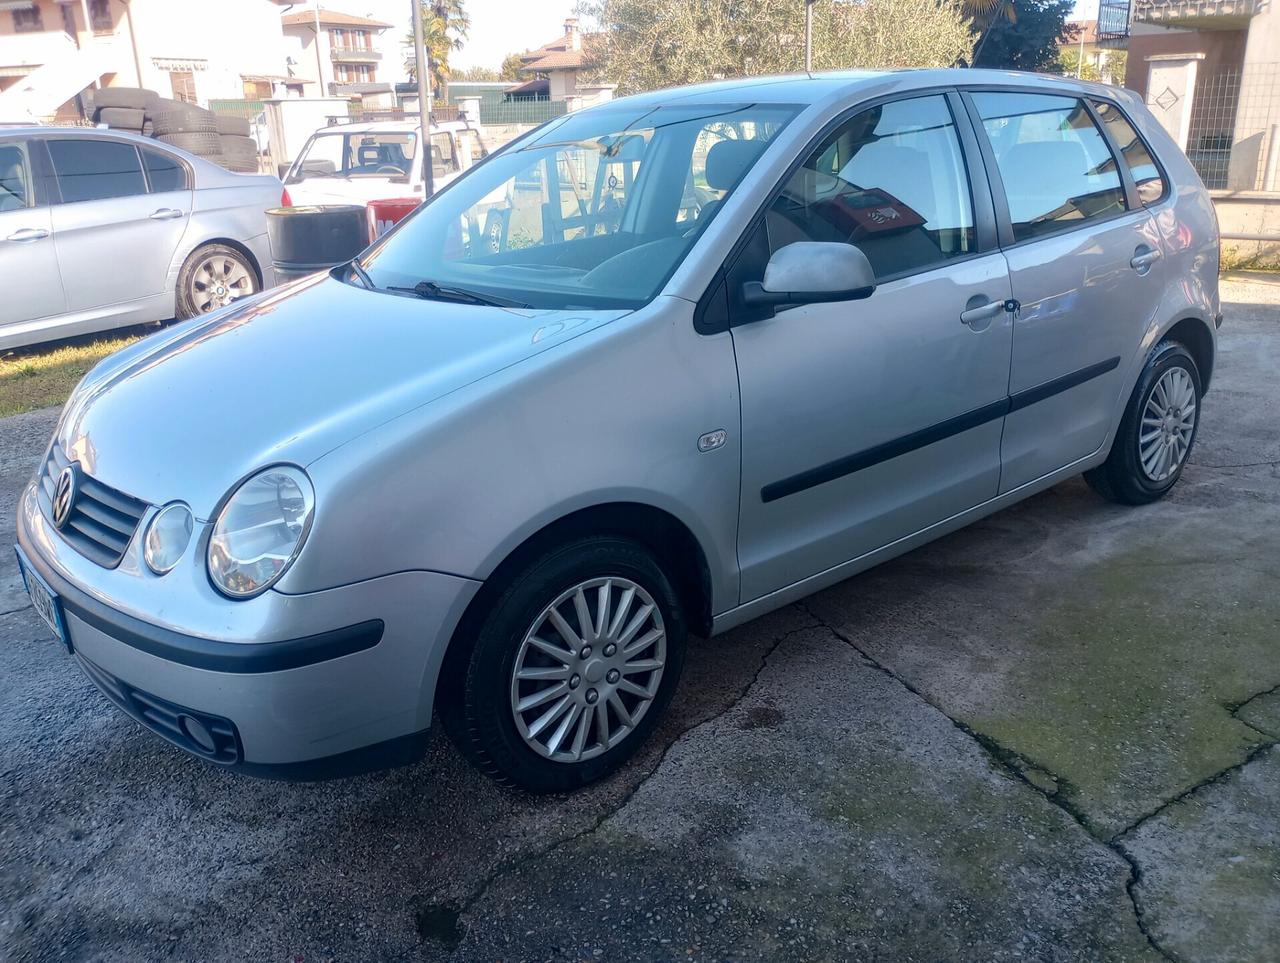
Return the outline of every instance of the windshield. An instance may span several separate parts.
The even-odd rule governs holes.
[[[417,134],[410,132],[343,132],[339,130],[331,133],[316,133],[306,146],[288,182],[293,183],[306,179],[320,177],[406,177],[410,174],[417,147]]]
[[[500,152],[433,199],[376,246],[361,263],[377,288],[411,288],[425,281],[512,303],[548,308],[637,307],[655,297],[729,194],[779,131],[800,108],[786,105],[739,105],[627,108],[619,106],[571,115],[511,149]]]

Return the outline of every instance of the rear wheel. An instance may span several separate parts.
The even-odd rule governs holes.
[[[1178,342],[1164,341],[1154,349],[1132,394],[1106,462],[1084,475],[1090,486],[1105,498],[1122,504],[1137,505],[1153,502],[1168,493],[1179,479],[1192,450],[1199,424],[1201,385],[1198,369],[1189,351]]]
[[[665,711],[676,688],[683,663],[686,632],[680,604],[668,578],[645,548],[627,539],[599,535],[575,541],[538,558],[509,580],[487,612],[470,651],[454,657],[445,669],[441,713],[453,739],[476,766],[500,782],[539,792],[569,791],[603,777],[621,766],[644,742]]]
[[[179,275],[176,296],[177,317],[182,320],[213,311],[259,290],[257,274],[246,256],[236,249],[220,244],[211,244],[200,248],[188,258]]]

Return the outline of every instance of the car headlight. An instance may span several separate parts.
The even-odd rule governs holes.
[[[245,480],[227,500],[218,516],[208,545],[207,564],[210,577],[216,589],[233,598],[247,598],[263,592],[282,576],[299,552],[310,527],[314,508],[314,490],[305,472],[294,466],[281,465],[268,468]]]
[[[148,567],[157,575],[165,574],[174,568],[186,550],[193,530],[193,517],[186,505],[174,502],[160,509],[147,526],[144,536],[144,559]]]

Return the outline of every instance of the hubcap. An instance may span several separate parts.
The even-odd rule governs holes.
[[[666,639],[661,613],[648,592],[632,581],[616,577],[587,580],[564,592],[536,618],[525,635],[516,656],[510,688],[510,702],[517,729],[527,745],[541,756],[556,762],[578,762],[599,756],[632,733],[648,710],[659,689],[666,658]]]
[[[1163,482],[1175,474],[1185,459],[1190,447],[1196,425],[1197,407],[1194,387],[1189,373],[1181,367],[1174,367],[1165,372],[1153,388],[1144,407],[1139,434],[1139,460],[1144,474],[1153,482]]]
[[[189,293],[197,312],[201,314],[223,307],[244,296],[254,293],[256,287],[254,277],[248,267],[236,259],[223,254],[214,254],[206,257],[198,265],[192,276]]]

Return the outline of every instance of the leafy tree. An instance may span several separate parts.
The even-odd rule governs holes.
[[[485,67],[472,67],[463,69],[451,71],[449,79],[454,82],[490,82],[500,80],[498,71]]]
[[[1103,79],[1096,65],[1087,57],[1081,58],[1078,49],[1071,47],[1063,47],[1060,51],[1058,57],[1058,72],[1069,77],[1092,81],[1099,81]]]
[[[804,4],[798,0],[585,0],[578,11],[592,23],[596,36],[586,45],[592,77],[618,84],[621,94],[713,79],[801,70],[804,62]],[[856,3],[822,3],[814,6],[813,57],[814,69],[947,66],[969,53],[974,39],[958,0],[862,0]]]
[[[498,75],[498,79],[516,82],[525,79],[520,69],[524,66],[520,53],[510,53],[504,59],[501,65]]]
[[[464,0],[420,0],[420,11],[423,23],[424,45],[430,60],[432,90],[442,91],[450,77],[449,58],[453,52],[463,47],[470,28],[470,19],[465,9]],[[414,43],[412,30],[404,41],[408,49],[405,63],[405,68],[411,80],[416,80],[416,62],[413,51]]]
[[[1074,28],[1067,27],[1067,19],[1074,7],[1074,0],[1014,0],[1016,20],[995,20],[982,35],[973,58],[973,66],[1032,71],[1058,72],[1058,48],[1060,42],[1069,42],[1074,36]]]

